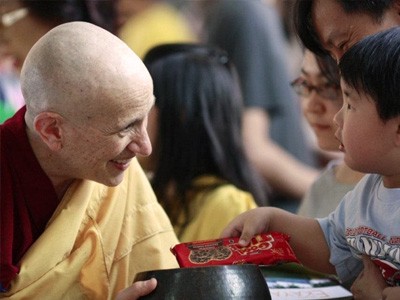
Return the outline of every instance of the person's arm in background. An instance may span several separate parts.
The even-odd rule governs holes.
[[[243,119],[243,136],[246,152],[250,160],[274,190],[301,199],[319,173],[316,169],[302,163],[272,140],[269,134],[269,117],[267,112],[263,108],[245,108]]]
[[[235,7],[225,0],[217,0],[215,5],[211,7],[206,24],[208,29],[208,42],[216,45],[226,50],[238,70],[244,99],[243,134],[246,152],[250,160],[274,191],[289,198],[301,199],[305,192],[316,178],[318,170],[312,167],[316,162],[312,152],[312,146],[308,147],[306,135],[303,127],[301,111],[295,95],[290,86],[290,77],[288,73],[285,45],[282,28],[276,11],[269,6],[257,1],[236,1]]]

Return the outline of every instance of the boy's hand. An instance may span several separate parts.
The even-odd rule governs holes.
[[[269,208],[257,208],[253,209],[241,214],[231,221],[221,234],[221,238],[234,237],[240,237],[239,243],[243,246],[247,246],[250,242],[253,236],[268,231],[270,216],[271,213]]]
[[[379,269],[371,260],[367,255],[363,255],[363,260],[364,268],[357,278],[354,282],[351,288],[351,292],[353,293],[354,299],[361,299],[365,300],[372,299],[374,300],[382,298],[382,293],[383,289],[387,287],[387,285]]]
[[[136,300],[143,296],[147,295],[153,291],[156,287],[157,283],[156,279],[152,278],[152,279],[144,281],[139,281],[135,282],[129,287],[125,289],[118,293],[116,300]]]

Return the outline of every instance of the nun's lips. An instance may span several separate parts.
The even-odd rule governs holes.
[[[123,160],[113,160],[111,161],[116,168],[122,171],[124,171],[129,167],[131,160],[132,159],[125,159]]]

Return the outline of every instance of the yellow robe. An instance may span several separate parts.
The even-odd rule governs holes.
[[[69,189],[49,222],[45,231],[22,258],[20,272],[12,283],[9,292],[0,295],[12,299],[74,299],[114,299],[117,292],[131,284],[137,272],[153,269],[174,268],[178,267],[177,261],[169,249],[178,242],[168,218],[156,199],[151,187],[139,164],[134,160],[126,172],[122,183],[116,187],[107,187],[101,184],[85,180],[76,181]]]
[[[119,31],[118,35],[140,58],[144,58],[145,54],[154,46],[166,43],[187,42],[193,42],[196,40],[195,36],[191,31],[186,21],[172,5],[160,2],[153,5],[142,12],[128,20]]]
[[[231,184],[224,184],[210,190],[208,188],[224,181],[214,176],[202,176],[193,181],[196,188],[202,187],[202,191],[195,194],[190,208],[190,212],[193,217],[190,223],[181,231],[179,227],[174,227],[177,233],[181,242],[187,242],[192,241],[214,239],[219,237],[222,231],[234,217],[250,209],[257,207],[253,197],[250,193],[241,190]]]

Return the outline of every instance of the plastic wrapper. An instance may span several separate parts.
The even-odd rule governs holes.
[[[249,245],[244,247],[238,244],[239,238],[230,238],[190,242],[178,244],[171,248],[171,252],[176,256],[178,263],[181,267],[194,267],[212,265],[252,264],[263,265],[275,265],[285,263],[294,262],[299,263],[289,243],[289,236],[285,234],[277,232],[271,232],[254,236]]]

